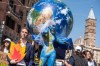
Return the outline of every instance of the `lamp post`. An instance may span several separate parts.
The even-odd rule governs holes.
[[[2,36],[5,23],[5,21],[1,21],[3,22],[0,22],[0,46],[2,41]]]

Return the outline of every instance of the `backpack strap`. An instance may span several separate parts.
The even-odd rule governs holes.
[[[97,66],[97,63],[93,60],[95,66]]]

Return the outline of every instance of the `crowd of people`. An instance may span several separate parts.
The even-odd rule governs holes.
[[[22,47],[26,46],[25,52],[26,54],[24,58],[19,62],[17,62],[17,59],[12,59],[14,60],[10,59],[7,55],[7,60],[9,64],[8,66],[35,66],[34,63],[34,46],[26,40],[29,33],[28,29],[26,28],[22,28],[21,32],[20,33],[20,40],[16,41],[17,44],[19,42],[21,46]],[[9,51],[11,40],[12,39],[6,38],[4,41],[4,45],[1,50],[5,53],[8,53]]]
[[[97,66],[97,64],[93,58],[93,53],[91,51],[87,50],[85,50],[83,51],[81,46],[76,46],[75,49],[74,49],[72,54],[70,58],[69,59],[64,61],[65,60],[59,60],[63,62],[65,66]]]
[[[27,41],[27,37],[29,33],[28,29],[26,28],[22,28],[22,29],[20,33],[20,40],[16,41],[17,44],[19,42],[21,46],[22,47],[26,46],[25,52],[26,54],[24,58],[19,62],[17,62],[17,59],[12,59],[14,60],[10,59],[7,55],[7,60],[9,64],[9,66],[36,66],[35,63],[34,58],[35,52],[34,43],[33,45]],[[93,53],[91,51],[87,50],[85,50],[83,51],[81,46],[76,46],[73,51],[71,56],[66,60],[60,60],[58,61],[64,63],[64,66],[97,66],[97,65],[94,59],[93,58]],[[7,38],[3,41],[4,43],[1,49],[0,50],[5,53],[9,53],[10,46],[11,42],[11,39]],[[44,66],[47,64],[45,63],[43,66]],[[53,59],[53,57],[50,58]]]

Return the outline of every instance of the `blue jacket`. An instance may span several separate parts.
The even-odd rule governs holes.
[[[35,66],[34,61],[34,48],[32,44],[31,46],[31,44],[27,42],[26,45],[26,54],[24,58],[24,60],[26,64],[26,66]],[[16,64],[10,64],[10,60],[7,56],[8,63],[9,61],[9,66],[16,66]]]

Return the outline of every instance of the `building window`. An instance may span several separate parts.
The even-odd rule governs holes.
[[[17,11],[16,10],[16,5],[15,5],[13,0],[9,0],[10,7],[12,8],[13,12]]]
[[[14,4],[13,0],[9,0],[9,4],[11,8],[13,8],[13,4]]]
[[[25,4],[25,0],[21,0],[22,4],[24,5]]]
[[[20,19],[24,18],[23,17],[23,12],[21,11],[19,11]]]
[[[30,0],[28,0],[28,4],[30,4]]]
[[[26,11],[26,15],[28,15],[28,12],[30,11]]]
[[[10,17],[8,16],[6,17],[6,21],[5,25],[14,30],[15,25],[15,21]]]
[[[21,29],[21,25],[17,24],[17,32],[20,33]]]
[[[24,27],[26,27],[26,24],[24,24]]]
[[[16,5],[13,5],[13,11],[16,12]]]

